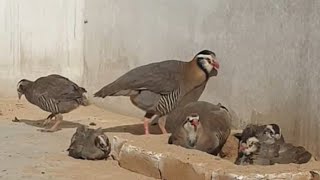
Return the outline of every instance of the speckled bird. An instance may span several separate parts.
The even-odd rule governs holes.
[[[62,122],[63,118],[62,114],[67,113],[75,109],[81,105],[86,106],[90,104],[86,95],[87,91],[82,87],[80,87],[75,83],[71,81],[67,78],[56,74],[52,74],[44,77],[41,77],[34,81],[32,81],[25,79],[20,80],[17,85],[17,89],[19,100],[23,94],[29,102],[37,106],[43,110],[51,113],[44,122],[43,125],[44,126],[49,123],[52,118],[55,117],[56,123],[49,129],[42,129],[39,131],[46,132],[53,132],[58,130],[58,125]]]
[[[249,124],[243,129],[242,133],[236,134],[237,137],[238,135],[238,139],[244,141],[250,137],[255,137],[260,141],[258,142],[263,142],[268,144],[279,143],[284,143],[285,141],[283,136],[281,132],[281,128],[276,124],[271,124],[261,125],[253,124]]]
[[[166,133],[165,124],[166,121],[165,116],[173,110],[184,98],[191,91],[206,83],[210,76],[215,76],[218,74],[219,64],[216,59],[216,56],[214,52],[207,50],[203,50],[194,56],[193,60],[186,62],[175,60],[168,60],[166,61],[153,63],[138,67],[131,70],[120,77],[113,82],[105,86],[93,95],[96,97],[117,96],[129,96],[133,104],[146,112],[144,119],[144,124],[145,134],[149,134],[149,129],[148,124],[151,119],[155,117],[161,117],[159,121],[159,126],[163,134]]]
[[[71,142],[69,148],[67,149],[69,156],[78,159],[97,160],[106,159],[108,158],[111,151],[111,145],[108,136],[104,134],[101,128],[95,129],[88,128],[88,126],[80,125],[76,130],[71,139]]]
[[[281,133],[281,128],[276,124],[269,124],[265,125],[248,125],[241,134],[236,136],[239,138],[239,152],[238,157],[235,163],[241,165],[251,164],[262,165],[285,164],[294,163],[298,164],[302,164],[308,162],[312,157],[311,153],[307,151],[304,147],[300,146],[295,146],[289,143],[285,143],[284,139]]]

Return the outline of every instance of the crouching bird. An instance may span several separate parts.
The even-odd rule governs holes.
[[[73,135],[71,139],[71,143],[67,151],[69,151],[68,155],[72,157],[77,159],[98,160],[104,159],[108,158],[111,151],[111,145],[107,136],[103,133],[101,128],[95,129],[88,128],[87,126],[82,125],[78,127],[76,131]]]
[[[281,128],[276,124],[271,124],[261,125],[253,124],[249,124],[243,129],[242,133],[238,133],[234,135],[241,141],[242,140],[246,140],[251,137],[255,137],[261,142],[269,144],[277,143],[280,144],[285,142],[284,138],[281,132]]]
[[[307,163],[312,157],[311,153],[304,148],[300,146],[295,146],[289,143],[286,143],[281,133],[281,128],[276,124],[270,124],[266,125],[249,125],[243,130],[242,134],[236,136],[240,139],[239,146],[239,152],[238,157],[235,164],[242,165],[250,164],[261,165],[286,164],[293,163],[300,164]]]
[[[191,149],[195,149],[206,152],[213,155],[218,155],[230,134],[231,128],[231,116],[226,108],[220,104],[216,105],[207,102],[201,101],[196,102],[192,102],[188,104],[182,108],[176,109],[175,113],[168,115],[168,118],[175,119],[175,123],[179,124],[174,128],[176,129],[169,138],[168,143],[173,144],[187,148]]]
[[[214,52],[207,50],[203,50],[194,56],[193,60],[186,62],[175,60],[170,60],[149,64],[135,68],[126,73],[113,82],[105,86],[93,95],[96,97],[117,96],[129,96],[133,104],[146,112],[144,119],[144,124],[145,134],[149,134],[149,129],[148,124],[150,120],[156,117],[161,117],[159,120],[159,126],[163,134],[166,133],[165,124],[166,121],[165,116],[173,110],[183,99],[189,92],[200,86],[204,86],[210,76],[216,76],[219,65],[216,60],[216,56]]]
[[[86,95],[87,91],[82,87],[80,87],[69,79],[59,75],[53,74],[47,76],[38,78],[36,81],[32,81],[25,79],[20,80],[17,85],[17,89],[19,100],[23,94],[29,102],[37,106],[43,110],[51,113],[43,123],[44,126],[49,123],[52,118],[54,117],[56,121],[54,125],[49,129],[41,129],[40,132],[53,132],[58,130],[58,125],[62,122],[63,118],[62,114],[67,113],[75,109],[81,105],[86,106],[90,104]]]

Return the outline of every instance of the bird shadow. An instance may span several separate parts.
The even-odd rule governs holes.
[[[142,124],[133,124],[131,125],[126,125],[111,127],[103,129],[103,132],[122,132],[129,133],[135,135],[143,135],[145,134],[144,129],[144,125]],[[162,134],[160,129],[159,126],[149,126],[149,133],[151,134],[155,134],[157,135]]]
[[[106,128],[103,129],[103,132],[110,132],[129,133],[135,135],[144,135],[144,128],[143,124],[130,124],[132,125],[127,125],[117,126]],[[45,119],[36,120],[26,119],[18,119],[16,116],[12,121],[12,122],[17,123],[24,123],[31,126],[41,128],[50,128],[56,122],[52,119],[47,125],[43,126]],[[76,128],[82,125],[84,124],[82,124],[63,120],[59,126],[59,130],[63,129],[72,128]],[[153,125],[149,126],[149,133],[151,134],[158,135],[162,134],[162,133],[158,125]]]
[[[51,120],[49,123],[44,126],[43,125],[45,119],[36,120],[24,119],[18,119],[16,116],[12,121],[12,122],[17,123],[24,123],[28,125],[40,128],[49,128],[54,125],[55,121],[56,120]],[[67,121],[63,120],[60,124],[59,126],[59,130],[69,128],[76,128],[82,125],[82,124],[69,121]]]

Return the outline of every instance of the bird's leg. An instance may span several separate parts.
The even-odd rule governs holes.
[[[151,134],[149,132],[149,124],[150,120],[152,120],[156,117],[158,116],[153,112],[146,112],[145,116],[144,117],[144,125],[145,135]]]
[[[64,117],[60,114],[56,114],[55,116],[56,122],[50,129],[42,129],[39,131],[44,132],[54,132],[58,130],[58,127],[61,122],[62,122],[63,118]]]
[[[54,117],[56,116],[52,113],[44,120],[43,124],[43,128],[44,127],[50,122],[53,117]]]
[[[154,115],[151,117],[150,122],[151,126],[157,125],[158,123],[158,121],[160,117],[159,116],[155,114],[156,115]]]
[[[166,116],[164,116],[160,118],[158,122],[159,127],[161,131],[163,134],[167,134],[167,132],[165,128],[166,120]]]
[[[144,125],[145,135],[149,135],[149,123],[150,119],[146,117],[144,117]]]

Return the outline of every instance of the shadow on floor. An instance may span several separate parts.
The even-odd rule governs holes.
[[[103,129],[104,132],[123,132],[130,133],[134,135],[144,135],[144,128],[143,124],[133,124],[131,125],[125,125],[112,127]],[[159,128],[159,126],[155,125],[157,126],[149,126],[149,130],[150,134],[162,134]]]
[[[24,123],[28,125],[40,128],[49,128],[54,125],[55,121],[56,120],[50,120],[52,121],[45,126],[43,126],[44,121],[45,121],[44,119],[38,120],[21,119],[16,118],[11,122],[18,123]],[[63,120],[59,126],[59,130],[69,128],[76,128],[83,124],[78,123],[70,122],[72,121],[67,121]]]
[[[140,124],[125,125],[119,126],[111,127],[103,129],[104,132],[117,132],[122,133],[120,132],[130,133],[134,135],[144,135],[144,127],[142,123]],[[56,122],[53,120],[45,126],[43,126],[44,119],[38,120],[20,119],[16,118],[11,122],[20,123],[24,123],[28,125],[40,128],[50,128]],[[61,124],[59,126],[59,130],[69,128],[76,128],[83,124],[63,120]],[[151,125],[150,124],[149,129],[150,134],[162,134],[160,130],[158,125]]]

